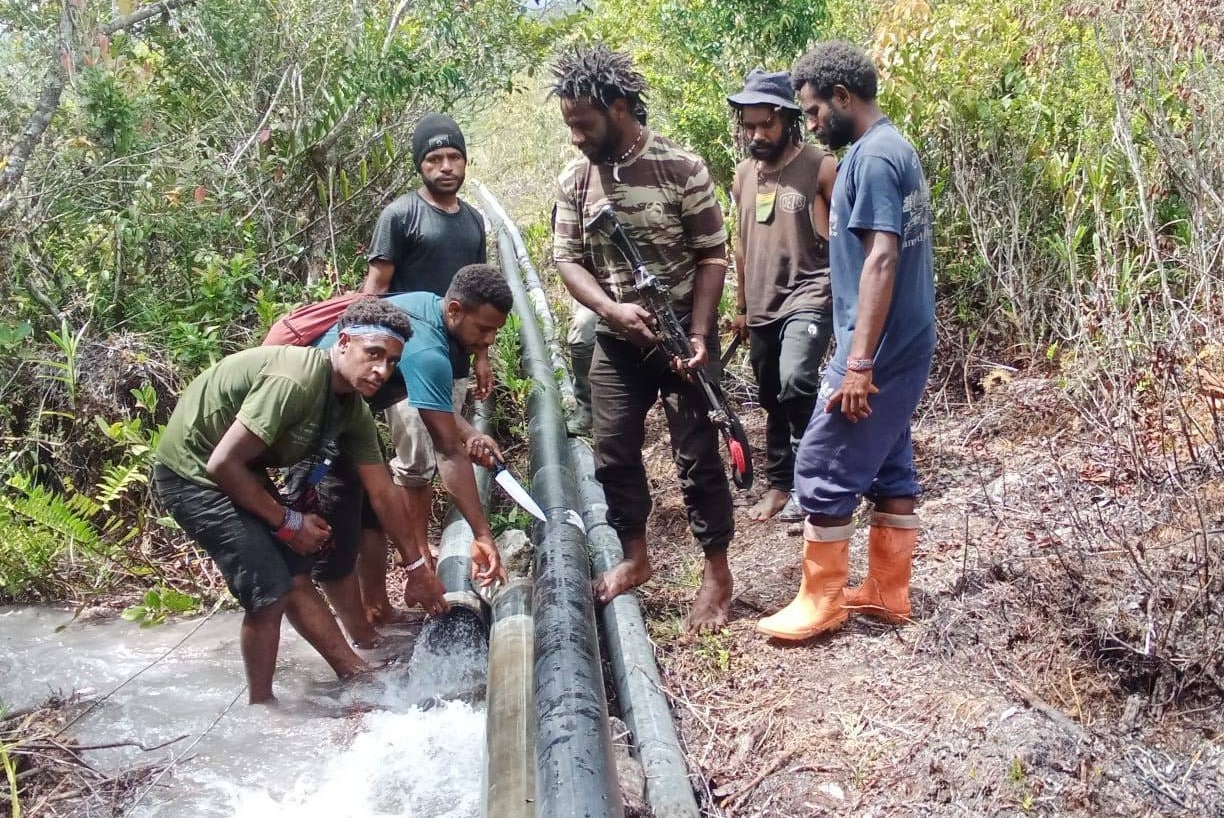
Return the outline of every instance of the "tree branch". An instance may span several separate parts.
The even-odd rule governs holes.
[[[330,153],[344,132],[356,117],[357,113],[365,104],[368,98],[363,90],[357,96],[353,102],[332,127],[310,150],[315,161],[321,165],[326,165]],[[400,0],[390,16],[386,34],[379,53],[382,58],[386,57],[395,39],[395,34],[412,0]]]
[[[156,16],[161,15],[165,16],[173,9],[193,3],[197,0],[162,0],[160,2],[143,7],[129,15],[112,21],[99,29],[100,34],[110,35]]]
[[[41,142],[59,105],[69,71],[73,64],[71,44],[73,26],[69,3],[64,2],[60,22],[60,35],[51,70],[51,78],[40,94],[39,99],[21,134],[9,152],[0,179],[0,220],[17,204],[16,189],[23,176],[30,157]],[[112,21],[99,29],[100,34],[111,35],[159,15],[166,16],[170,10],[196,2],[196,0],[163,0]]]

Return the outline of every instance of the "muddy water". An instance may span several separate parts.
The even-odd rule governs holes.
[[[0,702],[12,709],[38,704],[53,692],[98,697],[131,679],[70,729],[83,745],[135,740],[147,747],[184,737],[161,749],[122,748],[89,752],[88,759],[101,769],[118,769],[138,763],[176,760],[169,773],[144,795],[129,814],[140,816],[278,816],[474,818],[480,812],[484,719],[483,704],[438,700],[436,692],[484,676],[484,645],[447,654],[435,645],[424,660],[398,661],[362,682],[339,684],[321,659],[288,626],[284,626],[276,682],[278,706],[247,707],[237,640],[240,615],[225,613],[148,628],[119,620],[91,623],[71,622],[71,612],[44,608],[0,608]],[[414,648],[411,633],[391,631],[388,646],[368,658],[408,657]]]

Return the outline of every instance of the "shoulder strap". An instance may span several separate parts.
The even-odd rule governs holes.
[[[316,443],[316,451],[326,453],[335,448],[335,443],[338,438],[339,403],[336,399],[331,384],[331,377],[332,369],[330,359],[326,365],[327,377],[327,387],[325,391],[325,396],[322,420],[318,437]]]

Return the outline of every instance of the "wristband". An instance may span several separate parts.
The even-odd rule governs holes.
[[[412,572],[426,565],[426,559],[423,553],[418,558],[418,559],[405,566],[407,572]]]
[[[870,358],[852,358],[847,361],[847,371],[858,372],[868,372],[873,369],[874,361]]]
[[[286,508],[284,517],[280,526],[273,531],[274,536],[283,542],[287,543],[291,541],[298,532],[302,529],[304,520],[303,514],[296,510],[290,508]]]

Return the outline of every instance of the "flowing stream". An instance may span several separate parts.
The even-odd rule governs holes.
[[[238,646],[239,613],[223,613],[146,628],[117,619],[91,623],[74,622],[70,611],[48,608],[0,608],[0,702],[10,710],[36,705],[55,692],[95,699],[130,680],[70,728],[70,734],[84,745],[134,741],[148,747],[184,737],[155,751],[129,747],[90,751],[86,757],[99,769],[116,770],[143,763],[175,761],[127,814],[138,816],[278,816],[475,818],[480,812],[485,722],[483,699],[488,649],[478,624],[460,617],[427,624],[414,639],[415,627],[388,631],[388,645],[367,658],[398,660],[363,680],[341,683],[286,622],[283,629],[276,679],[277,706],[248,707]]]

